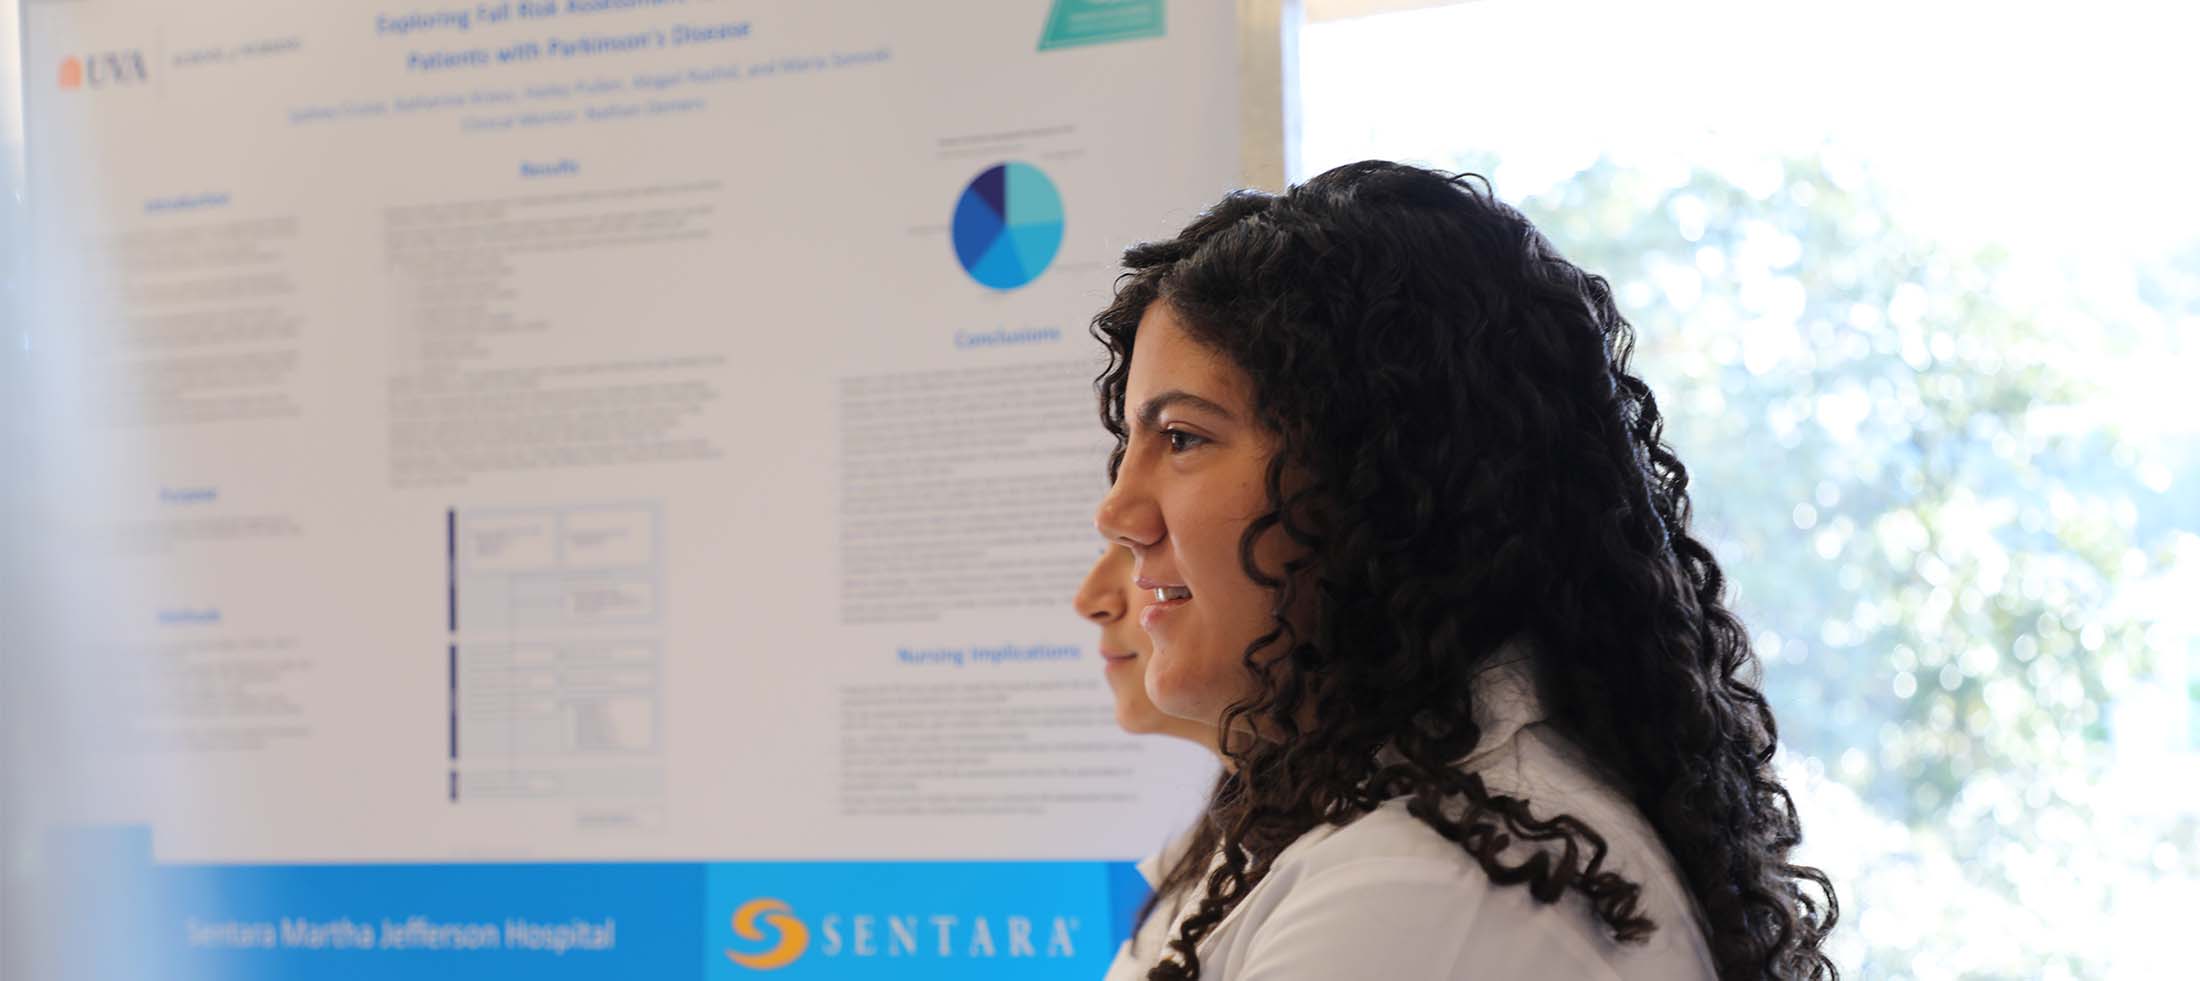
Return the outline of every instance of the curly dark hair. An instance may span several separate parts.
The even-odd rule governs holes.
[[[1477,673],[1510,637],[1529,638],[1546,719],[1584,752],[1659,834],[1705,916],[1709,945],[1722,979],[1837,977],[1821,947],[1839,912],[1825,874],[1787,861],[1801,834],[1793,801],[1770,767],[1778,739],[1746,628],[1724,602],[1724,577],[1707,547],[1691,534],[1687,470],[1665,442],[1651,389],[1628,369],[1634,338],[1604,279],[1574,266],[1481,179],[1372,160],[1333,169],[1282,194],[1234,192],[1171,239],[1130,248],[1113,302],[1092,323],[1111,360],[1096,384],[1119,468],[1127,440],[1125,390],[1137,327],[1150,304],[1166,301],[1195,341],[1225,356],[1251,379],[1257,416],[1279,448],[1265,471],[1268,507],[1244,532],[1238,552],[1246,574],[1271,592],[1273,627],[1244,652],[1256,692],[1224,712],[1225,747],[1235,765],[1219,778],[1190,848],[1167,870],[1144,914],[1205,876],[1205,890],[1150,979],[1199,978],[1197,945],[1262,878],[1283,848],[1320,824],[1343,825],[1400,796],[1416,818],[1472,855],[1496,884],[1525,886],[1545,904],[1578,892],[1619,942],[1640,941],[1658,927],[1639,912],[1639,885],[1604,867],[1608,846],[1597,830],[1568,815],[1543,816],[1456,766],[1482,736],[1471,712]],[[1255,545],[1271,533],[1288,536],[1298,556],[1278,569],[1258,565]]]

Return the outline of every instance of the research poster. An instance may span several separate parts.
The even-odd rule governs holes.
[[[500,0],[460,3],[81,0],[26,5],[31,335],[42,438],[35,454],[41,714],[55,751],[30,814],[54,830],[40,860],[129,942],[80,951],[80,968],[205,977],[1097,977],[1144,889],[1130,866],[1194,812],[1213,769],[1197,750],[1117,732],[1092,630],[1068,606],[1099,545],[1090,526],[1107,452],[1090,389],[1103,360],[1085,325],[1107,298],[1123,247],[1170,232],[1239,180],[1234,5],[1155,0]]]

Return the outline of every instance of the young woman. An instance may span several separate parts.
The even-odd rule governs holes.
[[[1235,193],[1172,239],[1131,249],[1115,300],[1094,322],[1113,359],[1099,382],[1104,422],[1117,438],[1112,488],[1096,514],[1103,534],[1133,551],[1153,646],[1144,687],[1163,713],[1218,727],[1230,762],[1204,815],[1217,847],[1184,850],[1169,873],[1195,882],[1146,976],[1159,979],[1778,978],[1833,975],[1820,946],[1836,915],[1825,876],[1789,861],[1800,823],[1773,770],[1775,720],[1752,682],[1759,669],[1710,552],[1690,533],[1687,473],[1663,439],[1656,400],[1628,365],[1633,338],[1604,281],[1566,262],[1524,217],[1466,179],[1384,162],[1338,167],[1282,195]]]
[[[1126,548],[1109,544],[1089,572],[1073,602],[1078,613],[1101,627],[1100,649],[1119,727],[1132,734],[1169,736],[1191,742],[1217,753],[1216,729],[1211,725],[1174,717],[1161,712],[1147,696],[1144,678],[1152,644],[1139,622],[1152,594],[1134,585],[1132,552]],[[1164,874],[1189,849],[1212,855],[1216,842],[1215,834],[1200,824],[1176,836],[1159,851],[1137,864],[1151,891],[1139,913],[1132,937],[1121,947],[1104,981],[1126,981],[1145,976],[1138,964],[1155,956],[1166,941],[1166,929],[1193,877],[1186,873],[1164,882]]]

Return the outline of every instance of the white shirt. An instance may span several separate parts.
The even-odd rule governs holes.
[[[1178,900],[1165,899],[1136,930],[1133,937],[1121,944],[1103,981],[1137,981],[1144,978],[1173,935],[1173,917],[1185,913]],[[1164,845],[1163,849],[1137,862],[1137,869],[1150,888],[1156,888],[1172,862],[1190,845],[1192,830],[1188,828]]]
[[[1570,813],[1603,836],[1609,848],[1605,868],[1642,887],[1637,908],[1657,926],[1649,940],[1635,945],[1616,942],[1582,895],[1572,889],[1556,904],[1537,903],[1524,886],[1495,886],[1472,856],[1409,814],[1401,798],[1341,828],[1324,826],[1309,832],[1281,852],[1269,873],[1199,944],[1203,978],[1215,981],[1308,981],[1361,977],[1414,981],[1564,978],[1699,981],[1717,976],[1696,908],[1661,841],[1628,801],[1603,781],[1579,750],[1544,724],[1527,659],[1504,654],[1478,678],[1476,713],[1484,738],[1459,766],[1481,774],[1491,791],[1525,798],[1537,818]],[[1142,980],[1176,933],[1166,902],[1138,933],[1135,958],[1126,943],[1104,981]],[[1196,901],[1177,906],[1177,920],[1196,910]]]

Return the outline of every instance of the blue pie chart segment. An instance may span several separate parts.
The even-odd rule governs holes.
[[[975,262],[964,260],[967,270],[971,276],[984,285],[1001,290],[1013,289],[1029,282],[1033,277],[1027,273],[1015,250],[1013,237],[998,233]]]
[[[966,187],[956,207],[952,224],[952,239],[959,263],[974,280],[994,290],[1012,290],[1025,286],[1045,271],[1060,250],[1065,219],[1059,192],[1044,172],[1029,164],[1011,161],[985,170]]]
[[[952,226],[954,245],[958,256],[966,269],[972,266],[1005,231],[1005,223],[997,204],[986,201],[974,184],[963,196],[955,211]]]
[[[1018,162],[1007,164],[997,169],[1004,172],[1006,199],[1010,214],[1010,224],[1014,226],[1048,224],[1060,224],[1063,219],[1062,203],[1055,185],[1043,172],[1031,165]]]
[[[1063,225],[1059,220],[1050,223],[1014,226],[1009,229],[1007,238],[1013,246],[1020,269],[1030,271],[1025,280],[1033,278],[1050,264],[1059,249],[1063,234]]]

